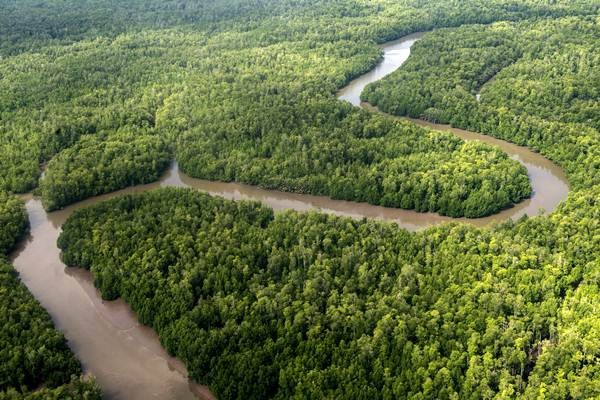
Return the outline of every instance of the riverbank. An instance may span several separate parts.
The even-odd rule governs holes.
[[[561,169],[540,155],[525,148],[485,136],[441,126],[428,125],[435,129],[449,130],[467,140],[480,140],[497,145],[527,167],[534,190],[532,198],[500,213],[485,218],[473,219],[444,217],[434,213],[420,213],[410,210],[394,209],[353,202],[333,200],[325,197],[305,195],[262,189],[248,185],[207,181],[192,178],[180,172],[176,162],[158,182],[134,187],[88,199],[56,212],[46,213],[39,200],[30,196],[25,198],[31,227],[30,234],[11,257],[24,283],[52,316],[58,329],[65,333],[71,347],[83,364],[86,371],[95,375],[103,390],[107,399],[131,399],[166,398],[191,399],[197,396],[207,399],[213,398],[206,388],[188,380],[185,368],[179,361],[167,355],[151,328],[140,325],[136,316],[122,300],[107,302],[101,299],[91,280],[89,273],[78,270],[67,269],[61,261],[56,242],[62,225],[73,211],[125,193],[139,193],[162,186],[190,187],[229,199],[239,200],[244,199],[260,201],[276,210],[293,209],[298,211],[315,210],[357,218],[378,218],[396,222],[399,226],[411,230],[421,229],[439,223],[454,221],[466,222],[481,226],[511,218],[515,219],[525,214],[536,215],[541,207],[550,213],[568,194],[568,183]],[[359,77],[365,85],[398,67],[407,59],[412,45],[420,36],[412,35],[383,46],[384,58],[376,70],[381,71],[370,78]],[[392,60],[397,66],[393,68],[385,63]],[[413,121],[422,124],[428,124],[422,121]]]

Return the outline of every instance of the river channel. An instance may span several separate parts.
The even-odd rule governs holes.
[[[11,257],[23,281],[52,317],[58,329],[66,335],[70,346],[83,364],[85,372],[95,375],[107,399],[174,399],[213,398],[208,389],[189,380],[184,364],[166,353],[153,330],[139,324],[136,316],[122,300],[103,301],[95,288],[87,271],[64,267],[56,243],[63,223],[75,210],[121,194],[142,192],[163,186],[189,187],[234,200],[247,199],[260,201],[276,210],[292,209],[300,211],[315,210],[357,218],[376,218],[393,221],[411,231],[447,221],[464,221],[478,225],[527,215],[537,215],[540,209],[550,212],[566,197],[569,188],[567,180],[561,169],[540,155],[529,150],[497,139],[444,126],[414,121],[436,129],[451,131],[466,140],[479,140],[499,146],[512,157],[526,166],[534,191],[532,198],[490,217],[475,219],[455,219],[434,214],[387,208],[360,203],[334,200],[324,197],[305,195],[262,189],[242,184],[214,182],[191,178],[180,172],[175,162],[158,183],[133,187],[83,201],[59,211],[46,214],[39,199],[25,195],[30,224],[30,233]],[[353,81],[339,92],[339,98],[360,106],[360,94],[365,85],[379,79],[398,68],[409,56],[411,46],[421,35],[415,34],[382,46],[384,57],[375,69]]]

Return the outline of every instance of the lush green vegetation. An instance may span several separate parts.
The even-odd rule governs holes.
[[[147,28],[158,29],[177,27],[215,32],[238,31],[246,27],[253,28],[266,21],[275,28],[271,35],[279,35],[287,31],[293,33],[304,25],[303,33],[315,32],[308,27],[333,34],[341,29],[341,34],[364,40],[368,37],[379,37],[381,42],[398,37],[408,32],[428,30],[441,26],[456,26],[468,23],[488,23],[493,21],[597,13],[600,8],[594,0],[558,0],[550,2],[543,0],[524,0],[517,3],[509,0],[443,0],[439,1],[407,0],[380,0],[370,3],[359,2],[352,0],[264,0],[260,1],[244,0],[223,0],[208,2],[177,0],[129,0],[125,2],[113,0],[96,0],[85,3],[75,0],[2,0],[3,12],[0,16],[0,36],[7,39],[0,43],[2,53],[13,54],[55,44],[67,44],[100,36],[112,37],[124,32],[138,32]]]
[[[70,397],[96,399],[101,397],[99,390],[93,381],[83,381],[70,377],[82,374],[79,362],[71,352],[63,335],[55,329],[50,317],[19,280],[17,274],[12,266],[2,258],[0,265],[0,399],[25,398],[54,398],[66,398],[67,393],[77,394],[86,391],[89,397]],[[45,388],[42,392],[36,393],[41,386]],[[71,378],[76,380],[71,384]],[[62,397],[57,395],[65,393]]]
[[[504,19],[594,13],[598,7],[595,1],[553,2],[530,0],[517,4],[507,1],[381,1],[365,3],[348,0],[326,1],[222,1],[212,2],[96,0],[85,4],[77,1],[4,1],[0,25],[4,40],[0,50],[5,56],[0,63],[0,189],[21,193],[36,187],[42,165],[63,150],[75,145],[81,136],[122,129],[147,132],[171,141],[183,170],[197,177],[230,180],[393,206],[438,211],[445,214],[475,216],[492,213],[529,195],[523,172],[514,161],[500,157],[477,173],[477,165],[457,149],[440,154],[435,138],[422,138],[418,153],[380,153],[378,161],[363,153],[385,141],[389,144],[399,133],[412,138],[414,129],[402,125],[395,133],[379,132],[380,139],[360,136],[369,128],[371,117],[361,117],[332,96],[348,80],[372,67],[380,55],[375,44],[417,30]],[[473,182],[462,196],[482,202],[477,208],[449,205],[439,198],[452,197],[463,182]],[[59,205],[91,193],[84,180],[81,188],[74,184],[61,189]],[[422,173],[417,164],[432,166],[435,183],[383,186],[383,180],[420,182]],[[337,176],[346,174],[366,179],[340,191]],[[131,182],[116,169],[115,181],[101,187],[104,192]],[[480,147],[469,150],[483,160],[496,153]],[[412,164],[416,165],[397,174],[393,164]],[[359,155],[340,153],[340,149],[360,148]],[[439,170],[451,164],[452,180]],[[85,168],[83,159],[74,159],[79,165],[70,168]],[[440,156],[442,165],[430,162]],[[364,195],[365,185],[374,187]],[[512,173],[500,175],[504,167]],[[358,125],[349,128],[347,119]]]
[[[165,347],[185,361],[193,378],[208,384],[219,398],[345,398],[362,399],[395,398],[490,398],[496,395],[533,398],[546,390],[564,392],[556,398],[586,398],[597,394],[598,348],[593,329],[598,327],[597,317],[577,318],[593,306],[579,301],[597,298],[597,256],[599,212],[597,191],[580,193],[551,218],[536,218],[508,224],[489,230],[451,224],[412,234],[392,224],[364,220],[360,221],[314,213],[287,212],[275,215],[259,203],[233,202],[182,189],[162,189],[141,195],[120,197],[76,212],[66,223],[59,241],[66,264],[90,268],[105,298],[124,297],[142,321],[157,330]]]
[[[592,66],[600,63],[600,20],[596,16],[517,24],[498,24],[439,31],[429,35],[415,47],[412,57],[403,69],[367,89],[365,98],[389,112],[423,117],[451,123],[456,126],[497,136],[536,149],[565,168],[575,189],[564,207],[552,217],[551,221],[562,220],[552,240],[544,247],[564,246],[566,252],[581,255],[569,266],[581,272],[580,278],[573,284],[574,290],[566,295],[557,315],[556,337],[542,343],[527,393],[551,395],[555,398],[593,398],[600,394],[597,347],[600,342],[597,335],[599,321],[593,311],[598,303],[599,240],[600,178],[598,163],[600,159],[599,136],[599,71]],[[408,93],[402,89],[417,81],[422,89],[417,93]],[[564,245],[574,235],[579,239]],[[439,76],[449,77],[440,84]],[[474,96],[480,90],[480,103]],[[513,61],[506,66],[506,59]]]
[[[27,227],[27,217],[22,200],[0,193],[0,399],[101,399],[101,392],[93,380],[85,380],[75,377],[81,374],[80,364],[71,352],[63,335],[54,328],[51,318],[27,289],[18,279],[18,274],[5,258],[5,254],[12,249],[18,239],[22,237]]]
[[[21,393],[14,389],[10,389],[6,392],[0,392],[0,399],[5,400],[75,400],[79,399],[88,400],[101,400],[102,396],[100,388],[92,381],[88,378],[78,377],[72,377],[71,381],[61,386],[54,388],[50,388],[44,387],[32,392]]]
[[[5,254],[14,247],[16,243],[21,237],[25,231],[28,225],[26,211],[23,202],[17,198],[0,191],[0,254]]]
[[[46,173],[40,183],[40,192],[46,210],[53,210],[85,198],[119,189],[128,186],[155,181],[169,164],[171,157],[167,144],[160,137],[141,134],[120,132],[103,140],[97,136],[82,136],[75,145],[61,152],[49,162]]]
[[[371,88],[366,97],[387,111],[425,117],[492,134],[541,151],[566,169],[574,187],[568,199],[553,215],[510,222],[488,229],[450,224],[411,234],[389,223],[289,212],[277,214],[256,203],[235,203],[184,190],[164,189],[137,196],[125,196],[73,214],[58,241],[67,264],[90,268],[105,298],[124,297],[143,321],[157,330],[166,349],[184,359],[193,378],[209,385],[219,398],[338,398],[367,399],[591,398],[600,396],[600,320],[596,315],[600,293],[598,284],[600,236],[600,194],[596,122],[598,94],[594,83],[597,63],[596,17],[583,17],[522,24],[506,23],[446,30],[430,34],[415,46],[414,56],[401,71]],[[338,127],[352,139],[348,153],[368,140],[387,152],[412,132],[422,131],[335,105],[307,83],[307,77],[271,89],[269,97],[250,93],[248,102],[230,103],[225,94],[202,92],[200,82],[168,100],[157,115],[157,125],[171,134],[179,131],[177,151],[183,166],[193,174],[216,173],[238,180],[252,168],[239,172],[225,156],[240,158],[239,165],[252,166],[248,158],[255,154],[277,155],[277,145],[265,145],[249,155],[234,148],[248,149],[247,141],[266,143],[263,130],[285,132],[285,126],[302,126],[300,138],[285,134],[285,146],[304,145],[304,152],[311,153],[311,135],[328,144]],[[282,176],[303,164],[281,150]],[[465,146],[451,138],[434,134],[448,146]],[[371,137],[368,124],[387,126]],[[474,97],[484,84],[480,104]],[[220,153],[230,140],[231,151]],[[305,100],[302,93],[318,93]],[[206,129],[198,121],[211,121]],[[402,127],[402,135],[389,136]],[[287,99],[298,99],[299,108]],[[419,162],[409,156],[411,167]],[[565,97],[571,91],[577,99]]]
[[[292,133],[264,134],[258,139],[247,139],[245,134],[226,134],[231,124],[241,127],[228,132],[240,132],[250,114],[237,119],[224,126],[219,112],[215,121],[203,124],[202,133],[196,131],[185,138],[178,155],[181,168],[192,175],[212,180],[239,181],[268,188],[330,196],[336,199],[360,201],[391,207],[398,207],[423,211],[436,211],[444,215],[475,217],[488,215],[528,197],[531,191],[525,168],[497,149],[480,143],[466,143],[451,134],[427,131],[412,124],[398,122],[385,117],[352,110],[348,104],[335,104],[335,109],[323,115],[332,115],[334,119],[329,121],[324,117]],[[273,107],[264,118],[272,124],[281,123],[271,132],[283,132],[284,121],[275,121],[278,115],[291,116]],[[326,111],[330,102],[324,102],[313,110],[318,113]]]
[[[365,97],[388,112],[423,117],[490,134],[536,149],[565,168],[574,187],[567,200],[553,215],[506,223],[486,230],[453,223],[411,234],[389,223],[289,212],[278,214],[256,203],[235,203],[184,190],[167,189],[115,199],[73,214],[58,241],[67,264],[89,268],[105,298],[123,297],[145,323],[156,329],[165,347],[185,361],[193,378],[209,385],[219,398],[478,399],[482,398],[571,399],[600,397],[600,285],[600,195],[598,115],[598,1],[495,0],[263,1],[227,0],[217,2],[116,0],[0,0],[0,121],[0,190],[22,192],[37,187],[41,164],[48,164],[40,189],[50,209],[81,198],[134,183],[147,174],[156,177],[164,167],[171,147],[183,170],[197,177],[241,181],[264,186],[457,215],[486,215],[529,194],[522,169],[497,150],[366,113],[336,100],[333,94],[351,78],[371,68],[380,56],[375,44],[416,31],[494,21],[531,19],[524,23],[509,22],[436,31],[418,42],[406,67],[368,90]],[[98,397],[97,388],[69,375],[80,373],[62,338],[7,264],[3,263],[0,320],[7,368],[3,372],[0,398]],[[11,246],[21,227],[19,206],[8,204],[6,246]],[[39,335],[15,336],[11,330],[20,323],[40,328]],[[36,341],[43,337],[56,348],[56,354]]]
[[[368,87],[363,94],[364,99],[393,114],[427,118],[495,136],[533,148],[555,161],[569,172],[572,183],[578,187],[586,188],[600,183],[597,167],[599,156],[600,101],[600,71],[592,66],[600,63],[600,19],[596,17],[570,18],[532,23],[500,23],[489,26],[469,26],[451,30],[440,30],[429,35],[415,45],[411,57],[401,70]],[[480,89],[482,94],[479,103],[474,96]],[[410,90],[417,85],[419,90]]]

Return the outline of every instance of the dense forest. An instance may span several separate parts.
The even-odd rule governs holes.
[[[162,189],[141,195],[120,197],[76,212],[66,223],[59,241],[66,264],[90,268],[105,299],[121,297],[130,304],[142,322],[156,329],[165,348],[185,361],[193,378],[209,385],[218,398],[341,398],[364,399],[413,398],[489,398],[499,394],[535,398],[546,390],[581,394],[570,398],[587,398],[597,393],[598,354],[592,329],[599,322],[591,315],[580,321],[591,305],[578,309],[578,297],[597,294],[594,246],[598,241],[599,215],[596,196],[585,192],[550,218],[527,219],[488,230],[452,224],[411,234],[392,224],[365,220],[359,221],[316,213],[274,212],[257,203],[234,202],[183,189]],[[581,203],[593,208],[582,214]],[[588,334],[589,343],[576,336]]]
[[[11,250],[27,229],[27,217],[24,205],[22,201],[16,197],[0,191],[0,254],[6,254]]]
[[[569,18],[531,23],[499,23],[488,26],[468,26],[457,29],[443,29],[428,35],[414,46],[411,57],[401,69],[365,89],[362,97],[384,111],[397,115],[405,115],[450,123],[454,126],[495,136],[535,149],[565,168],[570,176],[572,184],[582,188],[592,187],[600,182],[597,170],[599,155],[600,101],[600,69],[593,67],[600,63],[600,19],[596,17]],[[419,90],[411,90],[416,84]]]
[[[0,261],[0,399],[101,399],[100,389],[93,380],[80,378],[81,366],[70,350],[63,335],[54,328],[51,318],[19,280],[16,271],[4,258]]]
[[[56,330],[49,315],[19,280],[18,275],[5,256],[14,246],[17,240],[22,237],[27,228],[27,217],[23,202],[12,196],[0,193],[0,399],[87,399],[92,400],[101,398],[100,390],[93,380],[80,378],[81,366],[68,347],[64,335]]]
[[[412,95],[451,93],[448,110],[424,103],[420,115],[492,134],[539,150],[566,169],[574,189],[565,203],[551,216],[524,219],[484,229],[455,224],[445,225],[411,234],[392,224],[307,213],[286,212],[277,214],[256,203],[235,203],[186,190],[164,189],[141,195],[121,197],[75,213],[64,227],[59,243],[67,264],[90,268],[105,298],[124,297],[143,322],[157,329],[164,347],[184,360],[192,376],[210,387],[219,398],[351,398],[356,399],[557,398],[592,398],[600,395],[597,306],[600,236],[597,135],[594,121],[578,111],[593,108],[598,99],[592,82],[573,107],[546,106],[555,111],[535,116],[535,110],[560,98],[556,93],[575,81],[573,73],[593,80],[594,68],[576,68],[572,60],[595,60],[597,41],[592,33],[597,19],[585,17],[521,24],[508,23],[443,30],[428,35],[415,45],[414,57],[405,66],[418,73],[425,57],[440,61],[411,79],[421,79],[423,91],[415,90]],[[450,100],[461,93],[475,108],[502,101],[502,93],[517,91],[536,76],[545,76],[541,61],[532,71],[517,63],[529,56],[572,63],[557,66],[549,92],[524,90],[521,98],[505,101],[521,113],[497,106],[505,119],[483,121],[502,128],[502,133],[463,125],[443,116],[469,120],[471,109]],[[381,96],[375,103],[386,111],[399,112],[404,96],[390,97],[401,87],[420,87],[397,80],[407,72],[403,69],[369,89]],[[177,120],[168,105],[163,111],[170,116],[168,131],[185,131],[192,118]],[[195,144],[211,151],[207,141],[195,141],[197,128],[184,133],[186,149]],[[486,99],[502,79],[514,79],[513,88]],[[525,40],[509,31],[529,29],[539,35]],[[473,62],[465,63],[465,54],[473,54]],[[457,72],[444,64],[465,68]],[[455,47],[444,53],[442,44]],[[483,85],[479,104],[475,96]],[[574,46],[564,45],[569,36]],[[577,59],[571,52],[580,47]]]
[[[117,132],[107,138],[85,135],[80,138],[76,144],[62,151],[47,164],[47,172],[40,181],[39,191],[46,209],[50,211],[83,199],[96,195],[113,191],[128,186],[155,181],[169,164],[171,159],[171,153],[164,139],[157,136],[145,135],[141,132]]]
[[[392,207],[438,212],[444,215],[474,217],[486,216],[529,197],[531,189],[525,168],[496,148],[477,142],[466,143],[450,134],[435,132],[362,111],[357,113],[347,104],[336,104],[336,109],[323,115],[337,116],[334,121],[319,120],[319,129],[301,130],[290,135],[277,133],[290,124],[283,123],[272,130],[273,134],[263,135],[257,140],[244,137],[245,117],[230,121],[235,127],[236,135],[219,132],[227,129],[220,117],[202,125],[202,132],[196,131],[184,137],[178,155],[179,166],[191,175],[213,180],[239,181],[267,188],[329,196],[335,199],[351,200]],[[285,114],[271,108],[268,115],[255,109],[251,114],[260,114],[273,125],[277,114],[289,117],[292,112]],[[326,113],[329,102],[323,102],[314,112]],[[213,135],[224,139],[211,139]]]
[[[178,0],[96,0],[83,3],[77,0],[2,0],[3,12],[0,16],[0,36],[7,39],[0,44],[3,54],[15,54],[57,44],[68,44],[100,36],[111,37],[128,32],[137,32],[147,29],[183,28],[212,32],[247,31],[266,21],[273,28],[271,32],[263,30],[262,35],[269,33],[274,37],[288,32],[296,36],[315,31],[332,34],[338,30],[344,36],[362,39],[377,37],[381,42],[396,38],[410,32],[429,30],[436,27],[478,23],[488,23],[499,20],[516,20],[539,17],[556,17],[575,14],[596,14],[600,7],[594,0],[525,0],[518,2],[507,0],[398,0],[380,0],[368,3],[351,0],[222,0],[209,2]]]
[[[184,361],[193,379],[209,386],[219,399],[485,399],[489,398],[572,399],[600,397],[600,173],[599,1],[595,0],[331,0],[89,0],[0,0],[0,257],[7,255],[28,227],[24,204],[11,194],[37,190],[49,211],[93,195],[156,179],[173,158],[192,176],[459,216],[486,216],[530,196],[531,188],[524,169],[498,149],[360,110],[337,100],[334,93],[348,81],[375,66],[382,54],[377,44],[414,32],[433,30],[416,43],[408,63],[387,78],[367,88],[363,98],[389,113],[419,117],[491,135],[537,150],[566,170],[572,189],[567,200],[552,214],[483,228],[453,223],[410,233],[391,223],[343,218],[317,213],[275,212],[258,203],[227,201],[189,190],[167,189],[116,198],[73,213],[58,241],[67,265],[89,268],[104,299],[124,298],[143,322],[156,330],[165,348]],[[102,393],[94,381],[81,377],[81,367],[47,314],[22,283],[5,258],[0,263],[0,399],[99,399]]]
[[[596,13],[598,6],[592,1],[546,3],[532,0],[517,4],[505,1],[416,1],[360,3],[351,0],[321,1],[279,1],[155,2],[98,0],[84,4],[74,1],[4,1],[6,11],[0,19],[6,38],[0,52],[7,55],[0,63],[0,189],[21,193],[38,186],[40,167],[65,149],[76,146],[80,137],[125,129],[164,137],[173,146],[182,170],[194,177],[242,182],[273,188],[424,211],[437,211],[445,215],[477,217],[490,214],[528,197],[530,190],[524,171],[513,161],[483,147],[469,148],[468,152],[490,163],[480,167],[457,146],[440,153],[436,135],[426,137],[405,124],[385,131],[372,128],[380,122],[337,101],[332,94],[351,78],[371,68],[378,60],[379,50],[375,44],[411,32],[445,26],[516,19]],[[57,207],[93,194],[113,190],[133,182],[123,169],[105,164],[99,166],[111,180],[91,191],[87,182],[66,177],[72,183],[51,191]],[[396,141],[399,133],[409,145],[398,151],[378,152],[376,159],[371,149]],[[72,170],[88,168],[83,158],[73,158]],[[142,176],[148,166],[142,161],[133,163]],[[460,204],[450,204],[445,198],[455,197],[459,191]],[[47,174],[62,166],[61,162],[48,165]],[[423,177],[422,165],[432,168],[431,176]],[[339,176],[348,176],[347,182],[340,188]],[[372,130],[381,137],[364,137]],[[403,186],[394,183],[399,180],[411,182]],[[430,161],[441,157],[440,166]]]
[[[600,31],[600,22],[597,17],[538,21],[534,23],[498,23],[486,26],[478,25],[465,26],[459,29],[442,29],[428,35],[414,46],[411,58],[402,68],[383,80],[373,84],[364,92],[364,99],[393,114],[435,119],[460,125],[469,124],[468,119],[476,120],[487,117],[488,110],[481,110],[479,116],[476,107],[498,109],[502,107],[515,114],[536,116],[541,119],[565,123],[582,123],[600,129],[600,115],[597,94],[600,87],[600,72],[594,66],[598,61],[598,44],[596,39]],[[437,78],[445,75],[443,81]],[[479,102],[475,94],[480,94]]]

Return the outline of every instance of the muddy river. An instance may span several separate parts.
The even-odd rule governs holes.
[[[127,305],[121,301],[103,301],[91,281],[89,272],[64,267],[56,243],[62,225],[74,210],[125,193],[137,193],[163,186],[191,187],[230,199],[247,199],[258,200],[277,210],[292,209],[300,211],[315,209],[334,214],[360,218],[365,217],[392,220],[411,231],[445,221],[460,220],[434,214],[387,208],[314,196],[266,190],[242,184],[213,182],[191,178],[180,172],[175,162],[159,182],[139,186],[80,202],[61,211],[45,213],[39,200],[30,196],[25,197],[31,228],[29,235],[11,257],[25,284],[52,316],[58,329],[64,332],[72,349],[83,364],[85,371],[95,375],[108,399],[172,399],[213,398],[207,388],[188,380],[184,365],[166,353],[152,329],[141,325]],[[525,148],[488,137],[443,126],[416,121],[420,124],[451,131],[467,140],[480,140],[497,145],[527,167],[534,191],[532,198],[493,216],[467,221],[479,225],[519,217],[524,214],[535,215],[543,208],[550,213],[568,194],[568,182],[562,170],[541,156]],[[375,69],[353,81],[338,93],[340,98],[360,106],[360,94],[365,85],[379,79],[398,68],[409,57],[411,45],[422,35],[417,34],[383,45],[384,59]]]

